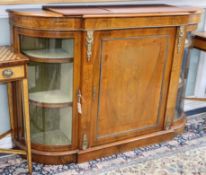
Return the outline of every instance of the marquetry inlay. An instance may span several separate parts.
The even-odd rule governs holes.
[[[25,61],[26,59],[19,56],[13,52],[10,48],[11,47],[6,46],[2,46],[1,48],[0,46],[0,65],[6,63],[4,64],[8,63],[13,62]]]

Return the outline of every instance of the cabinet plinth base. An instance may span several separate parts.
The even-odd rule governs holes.
[[[76,154],[61,156],[46,156],[42,155],[32,154],[32,158],[34,162],[42,163],[43,164],[52,165],[65,164],[72,163],[76,162],[77,158]]]
[[[171,128],[172,129],[157,132],[129,139],[108,144],[103,145],[90,148],[86,150],[80,150],[56,152],[50,152],[44,151],[32,150],[32,157],[33,161],[40,163],[53,165],[58,164],[75,163],[79,163],[110,155],[122,152],[131,150],[136,148],[139,147],[151,144],[159,143],[165,141],[170,140],[177,135],[183,132],[185,126],[186,120],[185,115],[183,118],[183,116],[178,120],[177,120]],[[25,146],[19,142],[15,142],[15,144],[19,147],[25,150]]]
[[[172,129],[157,132],[142,136],[137,137],[130,139],[125,140],[116,142],[114,143],[108,144],[87,149],[88,150],[83,150],[79,152],[77,158],[78,158],[77,162],[79,163],[95,159],[102,157],[107,156],[118,153],[131,150],[136,148],[139,147],[157,143],[160,143],[164,141],[170,140],[176,136],[184,131],[184,129],[186,121],[185,117],[181,117],[177,122],[174,122],[174,125],[170,128]]]

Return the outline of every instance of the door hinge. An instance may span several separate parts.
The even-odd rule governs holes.
[[[82,114],[82,106],[81,101],[82,97],[81,92],[82,91],[78,90],[77,99],[77,109],[79,114]]]
[[[82,149],[82,150],[86,150],[88,147],[88,138],[86,134],[83,135]]]

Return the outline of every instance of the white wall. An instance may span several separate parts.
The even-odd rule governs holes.
[[[0,133],[7,131],[9,128],[8,112],[7,95],[6,90],[6,86],[0,84]],[[0,21],[0,45],[8,45],[9,43],[9,34],[8,29],[9,31],[8,19],[6,18],[1,18]]]
[[[9,130],[9,121],[8,114],[9,116],[8,107],[7,92],[6,85],[0,85],[0,133],[5,132],[8,130]]]
[[[0,6],[0,45],[9,45],[10,43],[10,37],[9,24],[8,15],[6,11],[6,9],[11,8],[30,8],[35,6],[29,5],[22,5],[20,6]],[[7,92],[6,85],[4,85],[0,84],[0,134],[5,132],[5,131],[9,130],[9,116],[8,109]],[[35,7],[40,7],[40,5],[36,5]]]
[[[39,8],[42,6],[40,5],[13,5],[7,6],[3,5],[5,6],[0,6],[0,45],[9,45],[10,41],[9,27],[8,16],[6,9],[25,8]],[[4,85],[0,85],[0,134],[5,131],[9,128],[9,125],[8,106],[6,98],[6,86]],[[140,1],[136,2],[134,1],[130,1],[130,3],[153,3],[151,4],[158,3],[165,3],[175,5],[189,5],[202,7],[206,7],[206,0],[165,0],[159,1],[154,0],[152,1]]]

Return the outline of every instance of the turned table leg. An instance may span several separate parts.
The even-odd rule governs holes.
[[[30,127],[30,122],[29,111],[28,94],[28,81],[27,79],[23,79],[22,82],[23,98],[21,99],[23,99],[24,115],[25,128],[26,138],[25,138],[27,150],[27,155],[28,165],[29,173],[32,174],[32,163],[31,148],[31,144]]]

